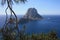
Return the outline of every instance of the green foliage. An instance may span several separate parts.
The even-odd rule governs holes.
[[[57,40],[58,39],[57,34],[56,32],[52,31],[48,34],[49,39],[53,40]]]
[[[2,35],[4,40],[13,40],[13,36],[12,36],[10,31],[9,33],[10,30],[6,27],[5,31],[3,28],[2,33]]]
[[[13,0],[9,0],[11,6],[13,3],[13,1],[16,3],[20,3],[20,2],[24,3],[28,0]],[[5,2],[8,0],[1,0],[1,4],[3,5],[7,3]]]
[[[21,31],[20,32],[20,37],[19,35],[20,40],[25,40],[25,36],[26,38],[25,33],[26,26],[24,24],[23,27]]]
[[[39,34],[36,34],[32,33],[31,35],[25,34],[26,26],[25,24],[19,34],[21,36],[18,36],[18,40],[60,40],[58,37],[56,32],[55,31],[51,31],[48,33],[43,33],[43,32]],[[3,39],[6,40],[15,40],[13,36],[13,35],[17,35],[13,32],[9,32],[9,31],[6,27],[6,31],[3,35]]]
[[[26,25],[23,25],[22,31],[21,29],[20,32],[19,31],[18,35],[19,33],[18,40],[60,40],[59,37],[58,37],[56,32],[55,31],[51,31],[48,33],[43,33],[43,32],[39,34],[37,34],[31,33],[33,34],[29,35],[25,33],[26,27]],[[10,32],[10,30],[6,27],[5,31],[3,31],[3,39],[6,40],[16,40],[17,38],[18,37],[15,38],[16,33],[14,31]]]

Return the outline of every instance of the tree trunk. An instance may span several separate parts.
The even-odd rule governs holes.
[[[5,9],[6,17],[6,19],[4,24],[3,27],[6,25],[8,17],[7,11],[8,7]]]
[[[5,10],[6,15],[6,19],[5,24],[7,23],[8,16],[7,12],[8,6]]]
[[[9,8],[12,12],[14,15],[16,19],[16,27],[18,31],[19,34],[18,24],[17,19],[17,17],[15,13],[12,9],[9,4],[9,0],[7,0],[7,3]]]

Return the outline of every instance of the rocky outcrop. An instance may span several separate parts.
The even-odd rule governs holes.
[[[33,20],[37,20],[42,19],[42,16],[38,14],[37,10],[34,8],[29,8],[26,14],[26,16],[25,14],[23,18],[25,18],[28,19],[26,18]]]
[[[27,15],[25,15],[21,18],[19,22],[25,22],[37,20],[41,20],[43,17],[42,16],[38,14],[37,10],[34,8],[29,8],[26,14]]]

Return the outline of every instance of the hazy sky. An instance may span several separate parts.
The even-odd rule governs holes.
[[[17,5],[18,4],[14,4],[13,7],[13,9],[17,15],[22,15],[26,14],[26,13],[29,7],[30,8],[36,8],[39,14],[42,15],[60,15],[60,0],[26,0],[29,1],[24,4],[21,3]],[[1,3],[0,5],[0,15],[5,15],[5,12],[4,11],[7,5],[1,6]],[[1,2],[1,0],[0,0],[0,4]],[[9,10],[8,13],[9,15]]]

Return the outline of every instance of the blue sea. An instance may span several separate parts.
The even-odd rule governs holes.
[[[55,30],[58,36],[60,37],[60,15],[42,15],[43,19],[42,20],[34,21],[29,22],[24,24],[19,24],[19,29],[22,29],[23,25],[26,25],[26,30],[25,30],[27,34],[37,33],[38,34],[42,32],[47,33],[52,30]],[[0,27],[1,29],[4,24],[5,20],[5,16],[3,15],[1,16],[0,17]],[[19,16],[18,14],[18,18],[21,18],[20,14]]]

